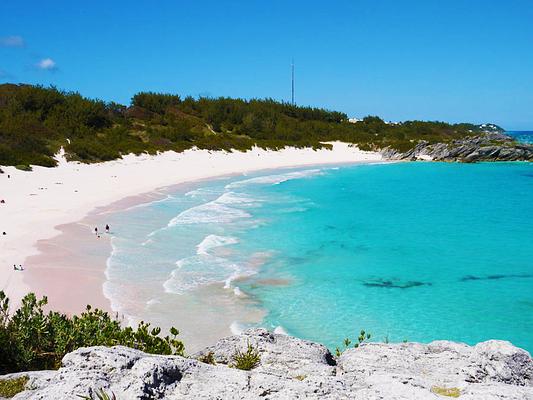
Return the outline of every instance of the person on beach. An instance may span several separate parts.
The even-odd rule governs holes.
[[[14,264],[13,267],[13,268],[16,272],[17,269],[16,264]]]
[[[106,233],[109,233],[110,228],[108,224],[107,223],[105,227]]]
[[[98,236],[98,228],[96,227],[95,226],[94,231],[96,236]]]

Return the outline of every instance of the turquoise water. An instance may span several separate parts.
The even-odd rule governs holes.
[[[105,289],[115,308],[130,316],[180,327],[198,314],[192,311],[184,318],[181,304],[207,304],[221,315],[235,303],[263,311],[264,315],[256,324],[335,347],[347,336],[354,337],[361,328],[371,332],[375,340],[430,342],[439,338],[474,343],[493,338],[509,340],[517,345],[533,351],[533,165],[525,163],[448,164],[449,163],[419,163],[380,164],[299,169],[225,178],[175,190],[156,202],[149,203],[109,216],[114,232],[114,252],[108,263],[108,279]],[[233,330],[248,324],[237,317],[232,325]],[[211,299],[208,288],[215,288],[219,291]],[[218,318],[212,320],[214,330]]]
[[[524,143],[533,144],[533,131],[511,131],[506,133],[512,136],[518,141]]]

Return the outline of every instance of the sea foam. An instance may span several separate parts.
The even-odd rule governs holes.
[[[219,247],[225,246],[238,243],[238,239],[234,237],[222,236],[211,234],[205,237],[200,244],[197,245],[197,255],[204,255],[208,254],[209,250]]]
[[[175,197],[169,194],[168,193],[165,197],[158,199],[153,200],[146,202],[141,203],[128,207],[121,211],[129,211],[141,208],[153,206],[155,204],[167,202],[167,201],[175,199]]]
[[[225,192],[215,200],[193,207],[183,211],[169,221],[167,226],[171,227],[179,225],[198,224],[204,224],[211,223],[216,224],[233,222],[234,220],[252,217],[249,213],[239,208],[231,207],[231,205],[253,205],[258,201],[246,195],[230,192]]]
[[[230,330],[233,335],[239,335],[243,333],[246,328],[245,326],[241,324],[236,321],[233,321],[230,326]]]
[[[223,283],[225,289],[230,289],[233,281],[242,277],[251,275],[257,272],[250,268],[231,261],[225,258],[210,254],[211,250],[224,246],[235,244],[239,242],[237,238],[228,236],[221,236],[213,234],[208,234],[196,247],[197,250],[195,255],[178,260],[176,263],[177,268],[172,271],[169,277],[163,284],[166,293],[170,293],[181,294],[189,290],[193,290],[202,286],[214,283]],[[239,296],[240,290],[238,289],[234,293]]]
[[[172,271],[169,277],[163,284],[164,290],[168,293],[183,294],[184,292],[196,289],[200,287],[215,283],[222,283],[226,289],[230,289],[233,281],[239,278],[252,275],[256,271],[248,270],[247,268],[222,257],[218,257],[208,254],[201,254],[181,259],[176,262],[177,268]]]
[[[311,170],[298,171],[281,174],[277,174],[257,177],[233,182],[225,186],[226,189],[232,189],[253,184],[258,185],[274,185],[279,184],[283,182],[296,179],[300,179],[323,174],[323,171],[320,169],[309,169]]]
[[[274,333],[284,335],[288,335],[287,331],[281,326],[277,326],[274,330]]]

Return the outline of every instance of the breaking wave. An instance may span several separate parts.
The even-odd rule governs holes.
[[[238,219],[252,217],[249,213],[242,209],[230,206],[233,205],[240,205],[251,206],[258,203],[259,201],[248,196],[230,191],[224,193],[215,200],[190,208],[182,212],[170,220],[167,226],[172,227],[177,225],[217,223],[229,223]]]
[[[208,251],[214,248],[235,244],[239,242],[237,238],[233,237],[224,236],[220,236],[212,234],[210,234],[203,239],[201,243],[196,246],[198,255],[207,255]]]
[[[239,181],[233,182],[225,186],[226,189],[231,189],[238,188],[244,186],[253,184],[258,185],[274,185],[279,184],[283,182],[296,179],[300,179],[304,178],[323,174],[323,171],[320,169],[309,169],[311,170],[298,171],[281,174],[270,175],[251,178]]]
[[[177,268],[172,271],[169,278],[163,284],[166,293],[182,294],[187,291],[193,290],[203,286],[215,283],[223,283],[225,289],[232,289],[231,285],[233,281],[242,277],[251,275],[256,272],[250,268],[231,261],[225,258],[216,256],[209,253],[210,250],[219,247],[238,243],[237,239],[233,237],[227,237],[210,234],[203,239],[201,243],[197,245],[197,254],[193,256],[181,259],[176,262]]]

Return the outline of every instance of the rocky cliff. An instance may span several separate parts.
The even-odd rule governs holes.
[[[443,399],[453,397],[464,399],[533,399],[533,361],[529,353],[504,341],[489,341],[472,346],[440,340],[429,344],[408,343],[396,344],[372,343],[348,350],[336,359],[323,345],[283,335],[274,334],[262,329],[252,329],[241,335],[222,339],[214,345],[190,357],[149,355],[126,347],[107,348],[103,347],[82,348],[65,356],[60,370],[24,374],[30,377],[25,390],[13,398],[17,400],[30,399],[75,399],[80,395],[89,395],[100,388],[119,399],[372,399]],[[235,351],[246,349],[248,343],[258,348],[260,355],[260,364],[249,372],[230,367]],[[197,360],[207,355],[215,362],[214,366]]]
[[[518,143],[511,137],[499,132],[490,132],[486,132],[446,143],[435,143],[431,144],[426,141],[421,141],[412,149],[405,152],[401,152],[391,148],[387,148],[381,151],[385,158],[395,160],[423,160],[446,161],[472,162],[483,161],[533,161],[533,145]]]

